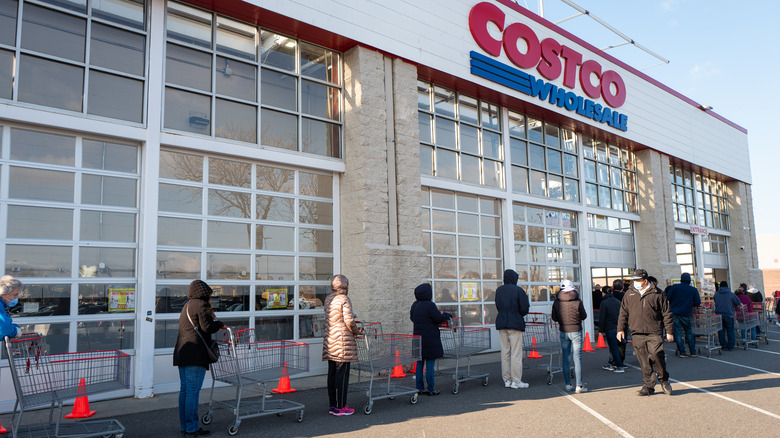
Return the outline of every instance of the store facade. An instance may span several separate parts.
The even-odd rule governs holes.
[[[0,217],[0,262],[26,285],[12,317],[27,330],[44,333],[53,351],[123,349],[133,355],[134,388],[125,395],[144,397],[179,389],[171,355],[188,283],[199,278],[213,285],[216,315],[232,327],[252,327],[260,340],[293,339],[311,343],[311,373],[324,372],[319,356],[324,299],[334,272],[350,277],[350,295],[360,320],[383,322],[390,331],[409,331],[408,311],[416,284],[431,282],[435,301],[470,324],[491,326],[495,320],[494,296],[505,268],[515,268],[536,312],[548,312],[559,283],[566,278],[582,289],[586,308],[592,303],[589,290],[641,266],[666,284],[686,270],[697,278],[762,284],[756,256],[746,131],[509,1],[429,2],[417,9],[401,4],[318,2],[307,5],[253,1],[77,0],[0,0]],[[11,410],[13,400],[0,397],[0,410]],[[2,373],[0,385],[10,387],[8,373]]]

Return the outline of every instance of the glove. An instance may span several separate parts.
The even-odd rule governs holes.
[[[444,312],[443,315],[444,316],[446,320],[448,320],[452,319],[452,315],[450,313],[446,312]]]

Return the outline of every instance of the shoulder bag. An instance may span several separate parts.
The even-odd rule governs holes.
[[[189,314],[188,309],[189,302],[188,301],[186,312],[189,320],[195,332],[203,343],[206,348],[209,360],[209,363],[214,363],[218,361],[220,356],[219,345],[215,340],[212,340],[210,344],[207,343],[205,339],[201,334],[199,329],[195,326]]]

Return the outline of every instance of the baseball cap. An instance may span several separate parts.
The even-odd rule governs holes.
[[[641,280],[646,279],[648,278],[648,274],[646,270],[642,269],[636,269],[626,278],[633,280]]]
[[[561,291],[569,291],[576,290],[571,281],[569,280],[563,280],[561,283],[560,288],[561,286]]]

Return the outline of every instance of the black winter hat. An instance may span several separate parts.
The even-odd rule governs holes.
[[[195,280],[190,284],[188,294],[188,298],[193,299],[201,299],[208,300],[213,292],[212,288],[206,283],[201,280]]]

